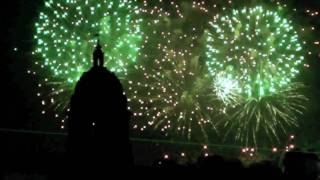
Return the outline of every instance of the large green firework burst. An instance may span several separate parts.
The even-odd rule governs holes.
[[[280,136],[285,134],[289,127],[293,127],[298,125],[298,120],[297,116],[303,111],[305,97],[298,92],[302,89],[302,85],[292,82],[299,72],[298,70],[304,59],[304,53],[298,34],[291,21],[285,18],[281,17],[280,13],[264,9],[262,6],[251,8],[244,8],[240,10],[233,10],[231,14],[225,15],[216,15],[210,25],[210,29],[207,33],[207,63],[209,71],[213,78],[213,85],[215,93],[220,100],[225,103],[226,117],[223,121],[223,127],[227,132],[225,136],[232,134],[236,140],[249,145],[257,145],[259,137],[268,137],[271,142],[280,142]]]
[[[216,15],[213,21],[210,22],[211,28],[208,32],[207,45],[207,63],[211,75],[226,78],[220,75],[222,73],[228,76],[229,82],[232,79],[238,87],[234,87],[244,98],[260,98],[275,93],[288,85],[291,81],[299,72],[298,68],[304,58],[298,34],[289,20],[281,17],[279,13],[263,9],[261,6],[252,8],[244,8],[241,10],[233,10],[230,15]],[[216,85],[223,88],[226,84],[221,84],[217,78]],[[224,98],[229,94],[219,93],[218,95]],[[225,93],[230,93],[230,91],[225,91]]]
[[[59,1],[47,0],[44,7],[40,13],[39,18],[35,24],[36,28],[36,32],[34,36],[36,43],[35,50],[36,60],[35,64],[46,71],[40,72],[47,77],[45,81],[46,85],[51,85],[53,91],[48,94],[51,96],[51,102],[60,106],[56,109],[65,109],[76,82],[84,71],[88,70],[92,65],[92,53],[97,41],[96,35],[98,34],[103,47],[106,65],[110,70],[121,76],[125,75],[129,66],[135,62],[139,53],[140,45],[142,38],[142,34],[140,30],[140,25],[142,21],[137,15],[139,10],[133,1],[123,0],[118,1],[108,0],[104,0],[100,1],[96,0],[63,0]]]

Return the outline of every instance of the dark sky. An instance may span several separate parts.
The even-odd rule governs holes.
[[[30,78],[26,76],[26,69],[30,64],[30,51],[32,47],[33,20],[37,17],[39,4],[41,5],[42,0],[34,0],[30,1],[24,0],[13,0],[5,2],[5,5],[1,5],[1,41],[1,59],[0,63],[1,71],[1,92],[0,94],[2,107],[0,108],[1,116],[0,128],[6,127],[11,128],[25,128],[30,127],[31,109],[32,109],[29,104],[30,100],[29,98],[35,98],[30,96],[31,84],[32,82]],[[17,52],[13,51],[14,47],[18,48]]]
[[[35,103],[37,100],[34,94],[34,85],[37,81],[26,75],[26,69],[32,65],[32,57],[30,53],[32,48],[32,36],[34,28],[34,22],[39,12],[39,7],[42,6],[43,0],[12,0],[10,1],[2,2],[0,13],[1,23],[1,47],[0,51],[1,55],[0,68],[0,78],[1,82],[0,89],[0,102],[2,106],[0,109],[0,128],[10,128],[37,129],[44,126],[40,126],[36,125],[39,120],[37,115],[41,110],[36,108]],[[308,118],[313,120],[311,124],[305,123],[306,128],[312,128],[312,132],[320,130],[320,120],[318,119],[320,110],[318,102],[320,102],[320,71],[319,58],[318,60],[312,61],[310,70],[302,75],[307,84],[311,86],[307,92],[313,103],[309,108],[312,112],[308,114]],[[296,0],[292,2],[298,7],[309,7],[313,9],[320,8],[320,0]],[[18,48],[17,53],[12,49]],[[51,128],[44,127],[44,129],[49,129]],[[48,126],[51,126],[47,120]]]

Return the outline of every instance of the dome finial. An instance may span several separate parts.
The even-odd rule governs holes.
[[[102,50],[102,48],[100,44],[99,34],[98,33],[95,35],[97,38],[97,44],[93,53],[93,66],[96,67],[103,67],[104,65],[104,54]]]

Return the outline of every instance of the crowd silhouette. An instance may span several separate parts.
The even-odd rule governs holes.
[[[233,158],[227,158],[217,155],[205,157],[200,157],[196,163],[179,165],[176,161],[168,159],[159,159],[154,162],[153,166],[148,168],[154,169],[162,170],[175,170],[184,172],[187,175],[191,174],[211,177],[211,179],[231,179],[235,177],[238,179],[257,180],[275,180],[279,179],[288,180],[319,180],[319,159],[316,154],[308,152],[302,152],[298,149],[285,153],[280,165],[275,161],[268,160],[252,163],[246,166],[243,164],[241,160]],[[147,167],[139,167],[143,169]]]

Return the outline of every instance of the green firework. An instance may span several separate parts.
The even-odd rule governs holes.
[[[236,141],[244,143],[246,145],[252,145],[256,146],[262,143],[265,145],[269,143],[281,143],[281,137],[285,137],[290,129],[299,126],[299,116],[302,115],[305,110],[305,104],[308,99],[300,92],[304,87],[304,85],[300,83],[291,83],[288,87],[284,88],[277,93],[261,98],[260,100],[252,98],[249,100],[238,103],[233,108],[228,108],[226,121],[222,122],[226,132],[225,137],[232,135]],[[265,139],[262,142],[261,139]]]
[[[298,68],[304,59],[304,54],[299,40],[299,36],[293,26],[291,21],[285,18],[281,17],[279,13],[272,11],[266,10],[259,6],[254,8],[244,8],[241,10],[233,10],[230,15],[219,15],[215,16],[214,21],[210,22],[211,29],[208,31],[207,46],[207,63],[211,75],[225,78],[218,74],[225,74],[228,78],[233,80],[238,87],[232,88],[237,91],[245,98],[260,98],[275,93],[288,85],[291,81],[299,72]],[[220,96],[225,97],[229,94],[218,94]],[[219,82],[219,78],[217,82],[221,88]]]
[[[217,117],[217,107],[214,106],[216,99],[211,84],[212,81],[208,73],[205,63],[201,62],[200,58],[197,54],[196,48],[192,48],[192,39],[196,39],[196,35],[190,38],[182,32],[154,32],[158,33],[149,38],[149,42],[157,44],[157,48],[149,49],[152,45],[146,44],[144,53],[148,56],[135,66],[135,74],[129,74],[126,93],[129,98],[130,109],[133,113],[132,124],[133,128],[137,133],[150,130],[163,135],[174,140],[180,139],[187,140],[192,140],[200,142],[208,142],[209,136],[216,133],[215,121]],[[157,38],[160,34],[165,38]],[[181,49],[178,47],[186,47]]]
[[[223,127],[226,131],[225,137],[231,134],[238,141],[250,145],[259,145],[258,139],[268,136],[269,142],[280,142],[280,137],[285,134],[290,127],[298,127],[298,116],[304,109],[304,103],[308,99],[299,92],[303,87],[303,85],[293,82],[295,78],[299,73],[299,69],[304,59],[305,55],[302,46],[300,42],[300,38],[291,21],[281,16],[279,12],[267,10],[260,6],[252,8],[244,8],[240,10],[233,10],[231,14],[225,15],[216,15],[210,24],[210,28],[207,32],[206,52],[208,68],[213,80],[214,91],[217,96],[225,105],[225,119],[222,121]]]
[[[139,9],[133,1],[123,0],[118,1],[108,0],[58,0],[60,1],[47,0],[44,7],[40,13],[39,18],[35,24],[36,30],[34,37],[36,42],[35,50],[36,60],[35,64],[45,71],[40,72],[47,77],[44,83],[52,87],[50,94],[49,92],[50,99],[44,97],[44,104],[57,104],[56,109],[66,110],[65,109],[75,84],[85,70],[86,72],[92,65],[92,53],[97,41],[96,35],[98,34],[105,54],[105,63],[108,68],[119,76],[124,76],[127,72],[128,68],[135,62],[139,53],[142,36],[140,26],[142,19],[138,17]]]

